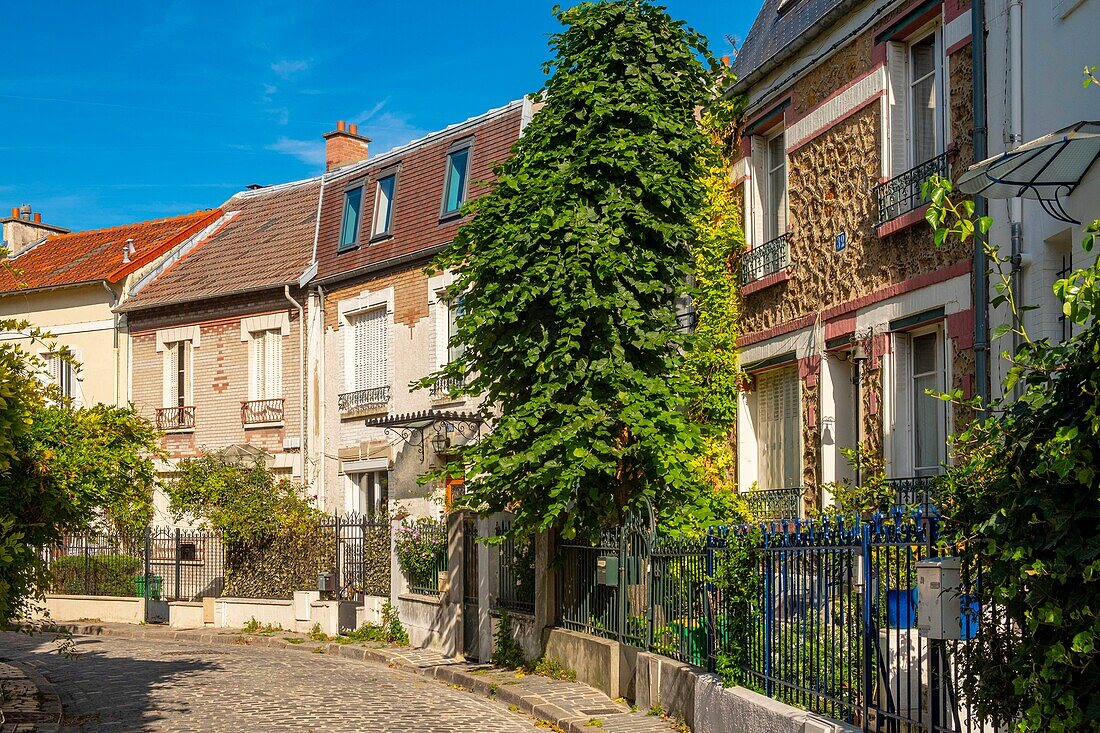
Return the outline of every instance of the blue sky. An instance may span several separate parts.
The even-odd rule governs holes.
[[[0,211],[29,202],[46,222],[77,230],[179,214],[216,206],[249,183],[277,183],[316,174],[324,167],[321,134],[334,128],[337,118],[353,121],[372,139],[371,152],[383,151],[538,89],[542,82],[541,63],[550,57],[546,37],[560,27],[551,15],[553,0],[496,0],[463,4],[437,2],[255,3],[86,1],[23,3],[0,51]],[[744,37],[759,6],[710,0],[666,0],[670,13],[709,37],[714,55],[730,53],[725,35]]]

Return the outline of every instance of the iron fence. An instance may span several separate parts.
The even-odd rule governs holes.
[[[495,534],[506,537],[496,548],[498,563],[498,590],[495,604],[495,608],[515,613],[533,615],[535,602],[535,545],[533,540],[518,542],[507,534],[511,528],[511,522],[506,521],[498,524]]]
[[[127,536],[105,530],[66,535],[60,543],[43,551],[50,571],[50,592],[63,595],[142,596],[155,601],[196,601],[204,597],[292,598],[295,590],[316,590],[320,572],[335,575],[336,583],[335,597],[347,600],[361,599],[365,595],[390,596],[390,522],[386,516],[346,515],[322,515],[289,534],[258,538],[247,543],[229,543],[217,531],[152,525],[141,533]]]
[[[924,196],[922,190],[923,184],[934,175],[950,176],[949,152],[945,152],[875,187],[874,192],[877,203],[877,219],[876,224],[880,226],[929,202],[928,198]]]
[[[441,589],[439,577],[448,571],[448,539],[447,526],[445,522],[417,523],[416,528],[422,537],[422,542],[427,545],[434,545],[437,549],[433,551],[434,561],[432,568],[421,576],[416,576],[406,573],[410,593],[425,595],[438,595]]]
[[[616,640],[722,673],[726,678],[788,703],[869,730],[898,732],[920,729],[952,733],[970,733],[990,724],[977,719],[960,692],[961,666],[972,639],[991,615],[971,601],[974,583],[964,574],[960,618],[963,634],[959,641],[932,641],[917,634],[917,562],[941,553],[938,513],[930,508],[899,507],[866,520],[831,517],[712,529],[706,538],[679,540],[656,537],[646,544],[635,541],[639,534],[629,529],[605,533],[597,546],[566,542],[560,549],[559,621],[562,627]]]

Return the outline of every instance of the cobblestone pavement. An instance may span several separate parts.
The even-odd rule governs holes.
[[[290,653],[276,649],[101,637],[75,639],[81,656],[70,660],[58,656],[47,638],[0,634],[0,656],[33,670],[49,681],[64,707],[61,731],[354,731],[425,733],[460,731],[500,733],[535,730],[534,721],[499,704],[428,679],[371,662],[356,661],[320,654]]]

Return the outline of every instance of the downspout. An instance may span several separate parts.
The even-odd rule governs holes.
[[[306,366],[305,343],[305,311],[303,306],[291,296],[289,284],[285,284],[284,289],[284,296],[289,303],[299,311],[299,407],[301,472],[303,481],[305,480],[308,451],[308,441],[306,433],[306,407],[305,388]]]
[[[113,321],[113,358],[114,370],[113,379],[114,405],[118,408],[120,395],[119,382],[120,377],[119,350],[120,337],[119,339],[120,318],[118,314],[115,310],[119,304],[120,297],[105,279],[101,283],[112,299],[110,307]]]
[[[318,338],[318,355],[317,404],[314,411],[318,414],[320,450],[319,455],[319,473],[317,477],[316,495],[319,508],[325,509],[326,490],[325,429],[325,391],[323,386],[325,341],[324,324],[324,309],[323,292],[318,284],[320,324]],[[325,173],[321,174],[317,210],[316,210],[311,262],[311,266],[317,263],[318,244],[325,185]],[[303,476],[305,472],[305,461],[310,457],[303,449]],[[303,360],[307,357],[303,354]]]
[[[1008,28],[1009,66],[1008,70],[1010,113],[1008,123],[1007,150],[1013,150],[1023,143],[1022,76],[1022,0],[1010,0],[1008,7]],[[1022,199],[1014,196],[1009,201],[1009,221],[1011,237],[1011,280],[1014,294],[1017,304],[1022,300],[1022,270],[1024,263],[1022,223]],[[1023,313],[1018,313],[1012,336],[1012,350],[1014,355],[1021,343],[1021,336],[1017,331],[1022,327]]]
[[[975,352],[976,394],[984,408],[988,404],[990,396],[989,346],[988,339],[988,264],[984,248],[985,236],[975,231],[973,255],[975,329],[974,348]],[[987,118],[985,24],[984,0],[972,0],[971,10],[972,20],[972,90],[974,117],[973,150],[974,161],[983,161],[987,156]],[[976,217],[988,216],[988,201],[983,197],[977,194],[974,199]]]

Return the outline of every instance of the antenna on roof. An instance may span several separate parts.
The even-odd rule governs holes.
[[[726,42],[730,47],[732,54],[735,58],[738,52],[739,39],[734,35],[728,34],[724,36]]]

